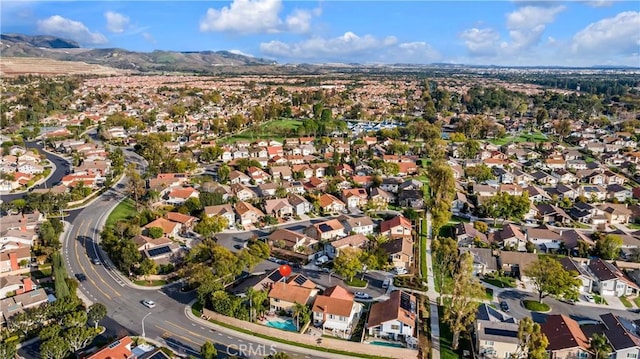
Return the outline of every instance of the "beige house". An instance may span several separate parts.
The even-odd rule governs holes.
[[[277,282],[273,284],[268,296],[270,303],[270,311],[275,312],[283,310],[287,312],[291,313],[296,303],[304,305],[309,305],[313,300],[318,292],[317,289],[308,288],[289,283]]]

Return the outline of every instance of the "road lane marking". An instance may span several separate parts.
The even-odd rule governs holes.
[[[164,333],[160,336],[165,340],[166,343],[166,339],[169,338],[174,337],[174,336],[182,339],[196,345],[200,346],[201,345],[191,339],[172,332],[169,330],[165,328],[155,325],[154,326],[155,328],[163,332]],[[167,345],[171,345],[168,342]],[[182,347],[186,350],[187,348]]]
[[[86,272],[84,271],[84,267],[82,264],[80,260],[78,249],[79,244],[77,238],[78,240],[77,236],[74,244],[75,248],[75,253],[78,264],[83,272]],[[104,295],[111,301],[112,300],[111,296],[110,296],[106,293],[89,277],[86,278]],[[80,230],[84,222],[82,222],[78,230],[78,233],[80,233]]]
[[[98,272],[92,264],[90,267],[93,272],[99,277],[102,283],[103,283],[110,289],[114,292],[116,297],[122,296],[121,295],[121,294],[108,284],[102,277]],[[91,238],[87,235],[87,233],[89,229],[87,224],[87,231],[86,229],[83,235],[84,239],[84,246],[87,251],[89,250],[88,247],[87,238]]]
[[[192,331],[177,325],[171,322],[165,320],[165,323],[175,327],[194,336],[199,337],[206,340],[210,340],[210,338],[194,332]]]

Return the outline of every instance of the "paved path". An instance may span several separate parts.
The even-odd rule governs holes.
[[[428,288],[427,295],[429,297],[430,305],[431,342],[432,348],[431,359],[440,359],[440,339],[439,322],[437,301],[439,296],[435,286],[431,246],[432,237],[431,216],[428,210],[426,213],[427,237],[426,252],[427,272],[428,270],[427,279]]]

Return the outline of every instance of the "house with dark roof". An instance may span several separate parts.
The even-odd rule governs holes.
[[[464,222],[459,222],[455,227],[455,236],[459,247],[470,247],[475,245],[473,244],[477,241],[483,242],[488,244],[488,239],[486,234],[476,229],[472,223]]]
[[[536,205],[535,204],[536,218],[543,223],[560,224],[567,224],[571,223],[571,219],[569,215],[560,207],[545,203],[541,203]]]
[[[588,267],[589,269],[596,279],[594,290],[595,290],[602,295],[621,296],[625,296],[637,294],[640,289],[637,284],[632,281],[628,276],[613,264],[599,258],[595,258],[590,261]]]
[[[550,354],[550,358],[566,359],[581,358],[589,358],[592,354],[590,350],[590,341],[581,329],[578,323],[574,320],[564,315],[549,315],[541,326],[541,332],[545,334],[549,342],[547,350]]]
[[[519,345],[518,332],[519,324],[515,319],[496,309],[488,305],[483,303],[478,308],[474,325],[477,354],[481,357],[490,358],[500,358],[509,359],[511,354],[516,353]]]
[[[390,294],[388,301],[378,302],[372,305],[367,323],[365,327],[368,331],[369,336],[397,340],[409,337],[414,337],[417,317],[417,299],[413,294],[402,291],[395,291]]]
[[[561,263],[565,270],[572,272],[582,282],[578,289],[582,293],[591,293],[594,285],[595,279],[593,275],[589,270],[586,261],[581,261],[575,258],[568,257],[564,257],[559,259],[560,264]]]
[[[473,257],[473,276],[483,275],[494,272],[498,269],[497,263],[497,259],[494,255],[493,250],[489,248],[474,248],[460,247],[459,249],[460,253],[469,252]]]
[[[636,358],[640,357],[640,320],[633,321],[610,313],[600,315],[604,329],[602,333],[607,339],[613,351],[611,358]]]
[[[399,238],[393,239],[383,243],[378,246],[383,249],[389,255],[389,260],[394,267],[398,268],[402,268],[409,269],[414,260],[413,253],[413,242],[407,238]]]
[[[491,233],[492,241],[498,243],[503,248],[513,248],[518,251],[526,251],[526,238],[525,234],[521,231],[519,227],[510,223],[506,223],[502,229],[496,232]]]

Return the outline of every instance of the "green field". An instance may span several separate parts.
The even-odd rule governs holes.
[[[546,135],[539,133],[535,133],[531,134],[521,134],[517,136],[512,136],[498,139],[490,140],[490,142],[496,145],[504,145],[513,142],[517,143],[522,142],[536,142],[534,143],[549,141],[548,137]]]
[[[116,206],[114,210],[110,213],[105,225],[107,227],[113,227],[118,221],[123,220],[128,220],[136,216],[137,214],[134,201],[130,199],[125,199]]]
[[[285,137],[292,137],[297,136],[296,131],[302,124],[302,120],[294,119],[280,119],[278,120],[274,120],[256,127],[252,127],[232,136],[222,139],[221,142],[232,143],[239,141],[250,141],[260,139],[273,139],[279,141],[283,141]]]

